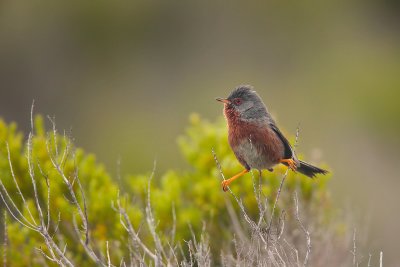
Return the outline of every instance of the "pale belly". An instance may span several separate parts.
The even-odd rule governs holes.
[[[263,151],[263,148],[254,143],[247,139],[245,139],[237,146],[235,150],[235,154],[240,156],[247,164],[250,168],[255,169],[261,170],[264,169],[269,169],[278,163],[274,160],[271,160],[269,156],[268,158],[268,153],[264,153],[267,151]]]

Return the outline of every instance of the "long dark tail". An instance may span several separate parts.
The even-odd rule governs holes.
[[[303,161],[298,161],[300,162],[300,166],[297,169],[297,171],[311,178],[313,178],[318,174],[327,174],[328,172],[328,171],[317,167]]]

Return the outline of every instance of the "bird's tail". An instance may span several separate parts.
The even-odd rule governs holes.
[[[327,174],[328,172],[328,171],[317,167],[310,164],[306,162],[300,160],[299,162],[300,164],[298,168],[297,167],[297,171],[311,178],[313,178],[317,175],[315,174]]]

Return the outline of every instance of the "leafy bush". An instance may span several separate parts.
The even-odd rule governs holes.
[[[183,263],[186,257],[192,256],[190,246],[185,246],[184,240],[191,240],[195,244],[196,238],[209,236],[212,259],[213,263],[221,263],[221,251],[226,254],[232,249],[233,232],[231,207],[236,215],[244,212],[236,203],[231,203],[233,195],[221,191],[220,176],[212,151],[213,147],[226,178],[243,170],[228,147],[226,126],[222,118],[213,123],[207,121],[194,114],[190,118],[190,124],[185,133],[178,138],[178,144],[184,156],[192,167],[189,171],[169,170],[162,174],[156,172],[148,192],[149,175],[127,175],[120,181],[111,178],[102,164],[97,163],[94,155],[85,153],[82,149],[72,148],[71,137],[58,134],[53,130],[46,132],[42,117],[36,116],[33,135],[25,141],[15,124],[6,124],[0,120],[0,178],[18,208],[26,218],[38,217],[30,169],[31,165],[36,180],[40,205],[45,208],[48,202],[51,217],[50,232],[55,233],[54,239],[61,248],[66,247],[64,255],[80,266],[92,266],[93,262],[81,242],[86,242],[84,230],[81,234],[74,231],[73,221],[77,220],[77,225],[84,229],[84,219],[77,217],[77,206],[71,205],[72,198],[67,186],[70,182],[81,206],[86,203],[87,209],[90,248],[106,262],[107,246],[109,246],[110,261],[118,265],[122,258],[127,263],[132,261],[129,235],[121,221],[121,213],[119,207],[123,207],[131,221],[134,229],[140,229],[140,238],[144,245],[157,252],[157,242],[151,232],[151,228],[142,227],[149,215],[150,207],[155,219],[155,229],[164,247],[176,241],[176,247],[183,246],[180,256]],[[256,221],[260,213],[261,198],[267,201],[267,211],[262,228],[269,230],[271,225],[279,227],[282,211],[293,207],[293,192],[297,190],[304,215],[314,216],[320,225],[329,221],[332,215],[336,214],[331,207],[327,185],[330,176],[321,176],[314,180],[290,171],[287,175],[274,217],[275,221],[268,223],[281,180],[286,170],[285,166],[277,166],[273,172],[262,172],[262,178],[255,172],[246,175],[231,185],[232,191],[241,199],[249,217]],[[44,261],[48,265],[55,264],[46,260],[42,253],[50,253],[41,235],[23,226],[8,214],[7,225],[8,243],[5,247],[7,260],[14,266],[42,266]],[[13,180],[8,157],[10,157],[13,172],[26,203],[22,199]],[[56,159],[69,182],[64,181],[61,173],[57,171],[52,158]],[[287,212],[289,222],[295,222],[292,212]],[[119,183],[123,184],[121,194],[119,187]],[[80,182],[84,194],[80,194]],[[146,201],[150,191],[150,202]],[[257,199],[259,184],[261,190]],[[340,227],[335,227],[334,231],[339,231]]]
[[[28,141],[24,143],[22,134],[17,132],[15,123],[8,126],[0,120],[0,136],[2,143],[0,154],[0,177],[9,192],[13,197],[19,209],[29,218],[28,210],[21,199],[14,183],[8,160],[8,154],[5,142],[8,143],[13,172],[18,183],[22,194],[26,200],[26,204],[33,213],[38,211],[34,208],[34,197],[27,157],[30,152],[32,157],[33,171],[38,178],[37,184],[40,203],[45,207],[47,200],[47,182],[50,186],[50,213],[53,230],[59,221],[58,229],[59,241],[67,245],[67,253],[77,261],[84,261],[85,258],[82,247],[74,245],[77,240],[71,224],[73,215],[76,212],[70,204],[71,199],[68,195],[68,191],[61,177],[54,169],[48,153],[56,154],[54,140],[57,144],[59,152],[70,142],[69,138],[58,135],[55,140],[53,132],[46,133],[43,123],[43,119],[39,116],[35,121],[35,133],[31,141],[31,152],[28,151]],[[98,240],[99,247],[104,246],[106,240],[110,239],[121,240],[123,229],[118,223],[118,215],[110,210],[110,202],[116,199],[118,188],[102,165],[97,163],[94,155],[85,153],[81,148],[69,151],[75,155],[66,155],[63,169],[68,179],[73,179],[75,168],[79,171],[79,175],[86,194],[88,216],[91,223],[91,238]],[[10,220],[7,225],[9,243],[7,258],[13,261],[13,266],[28,266],[32,264],[41,265],[42,258],[35,249],[47,247],[39,235],[22,226],[13,220]],[[60,159],[64,155],[57,153],[56,158]],[[52,140],[48,147],[46,142]],[[36,212],[32,217],[38,217]]]

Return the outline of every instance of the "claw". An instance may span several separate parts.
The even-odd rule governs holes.
[[[223,181],[221,184],[223,190],[225,193],[228,189],[229,184],[235,180],[249,171],[249,170],[246,169],[241,172],[237,174],[229,179]]]
[[[225,180],[221,183],[222,189],[225,193],[228,189],[229,182],[228,184],[227,180]]]
[[[294,171],[295,173],[297,169],[297,165],[296,162],[292,159],[282,159],[281,158],[280,163],[286,163],[290,169]]]

